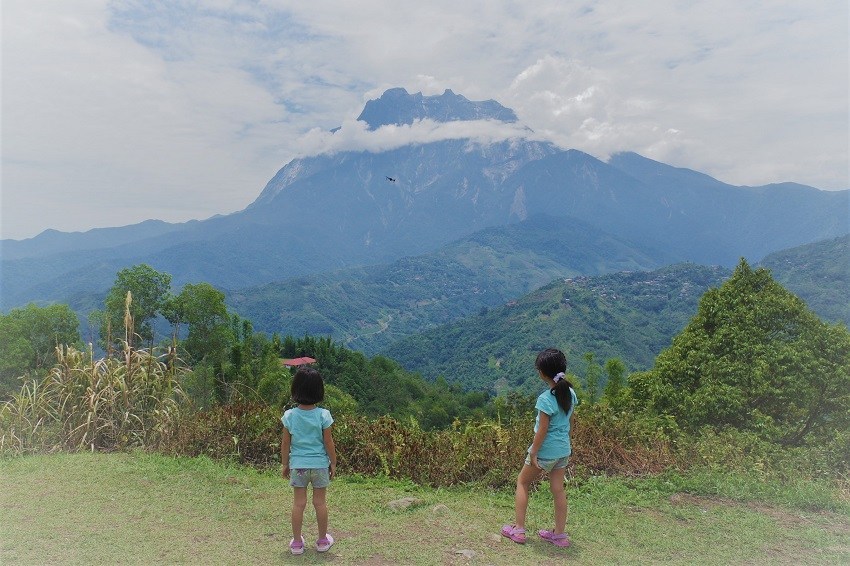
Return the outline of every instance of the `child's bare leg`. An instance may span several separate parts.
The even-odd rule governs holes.
[[[564,482],[566,468],[559,468],[551,471],[549,475],[550,487],[554,502],[555,522],[554,534],[560,534],[565,532],[568,508],[566,493]]]
[[[538,476],[540,470],[528,465],[524,465],[517,478],[515,497],[515,527],[525,529],[525,524],[529,494],[531,484]]]
[[[326,538],[328,525],[328,509],[326,499],[326,494],[327,488],[315,488],[314,486],[312,499],[316,514],[318,526],[318,539]]]
[[[291,515],[293,538],[297,541],[301,539],[302,535],[303,517],[307,502],[307,487],[294,487],[293,505]]]

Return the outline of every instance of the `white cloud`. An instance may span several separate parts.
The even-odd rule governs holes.
[[[379,152],[393,150],[407,145],[424,144],[453,139],[469,139],[476,143],[487,144],[510,139],[539,137],[518,124],[511,124],[490,120],[481,120],[457,122],[438,122],[428,119],[415,121],[411,124],[399,125],[384,125],[372,131],[365,122],[350,119],[345,121],[339,129],[333,133],[325,130],[313,129],[301,138],[302,155],[306,156],[347,151],[360,151]]]
[[[790,180],[833,189],[848,188],[848,8],[847,1],[746,3],[729,0],[690,2],[671,0],[584,2],[575,0],[432,2],[359,0],[286,0],[140,3],[127,0],[4,0],[2,7],[2,237],[29,237],[49,227],[73,231],[156,218],[179,221],[235,211],[251,203],[274,172],[295,156],[322,150],[376,149],[461,135],[514,136],[526,124],[540,137],[602,157],[629,149],[674,165],[695,168],[731,183],[751,185]],[[515,110],[523,124],[506,129],[495,123],[437,124],[428,121],[368,133],[354,121],[365,101],[396,85],[434,95],[448,88],[473,100],[494,99]],[[343,128],[332,137],[326,131],[341,124]]]

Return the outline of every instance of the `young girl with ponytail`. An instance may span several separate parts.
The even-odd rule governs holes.
[[[526,543],[525,524],[530,485],[543,473],[548,473],[550,489],[553,497],[555,522],[553,530],[540,529],[537,534],[545,541],[559,547],[568,547],[571,541],[565,531],[567,516],[567,500],[564,482],[568,458],[571,454],[570,431],[570,417],[578,401],[572,385],[566,378],[566,355],[558,349],[547,349],[538,354],[535,365],[541,380],[548,386],[538,397],[535,406],[537,412],[533,440],[527,452],[527,456],[517,479],[515,498],[515,523],[502,527],[501,534],[519,544]]]

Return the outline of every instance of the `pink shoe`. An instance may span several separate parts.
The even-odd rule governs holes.
[[[300,555],[304,553],[305,548],[304,541],[302,536],[298,542],[294,538],[290,541],[289,546],[290,552],[294,555]]]
[[[512,525],[506,525],[502,527],[501,532],[502,535],[510,539],[514,542],[520,544],[525,544],[526,540],[525,530],[521,528],[518,528]]]
[[[326,536],[320,539],[316,543],[316,548],[318,552],[325,552],[329,550],[329,549],[335,542],[332,536],[327,532]]]
[[[541,538],[550,543],[558,547],[562,547],[564,548],[569,547],[571,543],[567,534],[565,533],[555,534],[554,532],[546,530],[539,530],[538,533]]]

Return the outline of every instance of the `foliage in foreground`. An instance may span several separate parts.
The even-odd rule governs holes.
[[[111,450],[155,445],[170,434],[179,414],[182,393],[177,381],[185,369],[179,367],[175,358],[168,353],[161,355],[152,350],[134,349],[125,343],[121,356],[95,360],[92,351],[84,352],[71,347],[57,349],[58,362],[44,379],[28,381],[18,393],[0,407],[0,452],[24,453],[62,450]]]
[[[79,322],[76,314],[66,305],[57,304],[41,307],[31,303],[24,307],[13,309],[6,315],[0,313],[0,399],[5,399],[20,389],[19,375],[27,375],[32,377],[45,374],[55,361],[55,349],[61,345],[71,345],[78,346],[80,341]]]
[[[0,451],[7,453],[82,449],[113,450],[136,446],[182,455],[204,455],[262,467],[278,465],[279,417],[288,399],[288,372],[280,366],[277,355],[316,357],[328,381],[328,401],[334,413],[341,472],[402,478],[437,487],[469,482],[501,487],[512,483],[531,438],[533,410],[523,398],[504,396],[491,401],[484,393],[466,393],[442,380],[427,386],[392,360],[378,356],[372,359],[334,345],[329,339],[292,339],[256,342],[249,323],[232,318],[234,340],[228,358],[208,366],[200,362],[191,373],[179,365],[174,347],[163,351],[134,349],[127,339],[120,352],[101,360],[73,348],[59,349],[59,362],[45,379],[31,381],[0,410]],[[631,376],[624,387],[622,363],[606,362],[607,384],[600,388],[601,367],[586,355],[588,369],[575,415],[571,479],[580,480],[600,475],[645,476],[672,470],[725,470],[787,481],[802,477],[846,484],[850,473],[850,435],[846,431],[848,396],[848,332],[821,323],[763,270],[753,272],[743,261],[731,280],[703,296],[698,314],[651,371]],[[128,335],[134,327],[128,300],[125,304],[125,322]]]
[[[743,259],[731,277],[719,288],[709,290],[700,300],[698,312],[688,325],[658,357],[652,371],[630,375],[631,394],[637,409],[656,415],[670,415],[679,426],[692,432],[708,426],[720,429],[728,427],[752,432],[765,439],[785,445],[800,446],[810,439],[826,443],[850,426],[850,333],[845,326],[822,323],[802,301],[773,280],[766,269],[752,270]]]
[[[743,431],[705,429],[696,434],[668,432],[669,422],[618,411],[603,405],[580,405],[576,410],[569,476],[577,481],[601,475],[644,477],[673,471],[688,472],[699,470],[746,475],[756,480],[796,481],[805,479],[850,486],[850,435],[816,446],[788,448]],[[388,417],[373,419],[349,413],[337,416],[334,431],[341,472],[412,480],[423,485],[442,486],[469,483],[498,487],[512,485],[532,437],[533,416],[507,421],[492,420],[462,423],[440,430],[423,430],[414,419],[399,420]],[[243,403],[183,416],[174,433],[157,449],[173,455],[205,455],[262,468],[279,466],[280,411],[266,405]]]
[[[424,485],[441,486],[470,483],[501,487],[512,484],[525,456],[533,424],[531,420],[503,424],[494,421],[460,424],[443,430],[425,431],[414,420],[400,421],[387,416],[373,420],[360,416],[344,416],[335,420],[334,433],[340,472],[408,479]],[[176,432],[159,449],[171,454],[233,459],[241,463],[261,467],[279,465],[280,414],[269,407],[247,404],[217,408],[185,418]],[[674,462],[670,441],[642,439],[626,431],[605,429],[588,414],[586,418],[580,417],[574,442],[573,474],[599,474],[640,475],[660,472]]]

